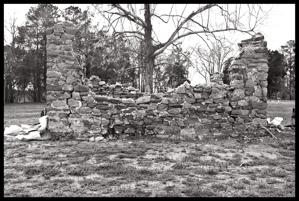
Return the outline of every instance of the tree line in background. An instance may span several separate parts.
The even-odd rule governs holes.
[[[97,75],[103,80],[111,84],[117,82],[124,83],[128,83],[135,87],[142,89],[144,86],[143,80],[139,80],[139,74],[144,73],[142,51],[142,44],[135,44],[139,50],[138,54],[133,54],[129,46],[133,46],[124,37],[120,36],[116,37],[91,25],[91,20],[92,14],[86,10],[83,11],[78,7],[71,6],[61,11],[57,7],[50,4],[40,4],[36,7],[31,7],[26,16],[26,22],[24,26],[16,26],[16,18],[11,18],[9,24],[6,28],[12,36],[12,42],[4,47],[4,91],[6,103],[21,102],[27,102],[29,98],[33,102],[44,102],[46,90],[47,56],[46,47],[47,43],[46,38],[46,30],[51,27],[59,20],[67,20],[73,22],[78,28],[74,43],[74,52],[81,66],[84,67],[87,79],[92,75]],[[155,74],[156,91],[165,91],[167,87],[175,87],[187,80],[188,72],[188,63],[180,57],[180,53],[184,50],[178,45],[154,68]]]
[[[269,57],[268,62],[269,67],[268,78],[268,98],[273,99],[295,100],[295,40],[289,40],[285,45],[281,46],[281,50],[280,52],[276,50],[275,51],[271,50],[268,51]]]
[[[71,6],[63,10],[50,4],[38,4],[37,8],[32,6],[26,15],[25,25],[16,27],[16,19],[12,18],[5,28],[11,34],[12,42],[4,47],[4,81],[5,103],[33,101],[31,102],[45,102],[47,69],[46,30],[62,19],[73,22],[78,28],[74,43],[74,54],[84,70],[87,78],[93,75],[97,75],[103,80],[111,84],[116,82],[127,83],[145,92],[161,92],[166,91],[168,87],[174,88],[186,81],[188,76],[188,68],[193,67],[204,77],[209,84],[209,77],[215,72],[221,72],[227,68],[232,60],[231,54],[233,50],[226,39],[214,35],[218,32],[234,30],[251,33],[254,29],[258,20],[258,14],[249,13],[256,17],[256,23],[246,30],[237,28],[241,18],[240,8],[235,8],[240,11],[235,15],[229,15],[228,9],[215,4],[201,6],[186,16],[180,15],[175,15],[171,12],[167,15],[155,13],[155,6],[145,4],[143,9],[144,19],[138,17],[136,8],[129,4],[127,9],[118,4],[111,5],[109,9],[93,5],[98,13],[93,13],[87,9],[83,11],[78,7]],[[295,42],[291,41],[282,49],[282,53],[270,51],[269,64],[269,97],[294,98],[294,60]],[[163,43],[153,36],[152,21],[155,18],[167,24],[172,17],[176,28],[167,41]],[[225,28],[217,27],[213,29],[209,27],[210,11],[212,7],[220,9],[224,22]],[[204,43],[193,49],[184,50],[180,39],[189,35],[197,35]],[[91,22],[93,16],[99,14],[107,20],[109,26],[94,26]],[[125,25],[125,20],[136,25],[134,29],[122,28],[118,29],[117,24]],[[209,12],[206,21],[194,20],[196,15],[201,15],[204,11]],[[195,30],[194,25],[200,26],[202,30]],[[203,39],[202,32],[207,37]],[[181,33],[182,29],[186,31]],[[164,51],[168,48],[168,52]]]

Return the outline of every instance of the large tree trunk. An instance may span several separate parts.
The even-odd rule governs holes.
[[[146,61],[145,66],[145,92],[150,93],[154,92],[153,91],[153,74],[154,62],[154,58],[150,56],[146,56],[145,61]]]
[[[138,79],[137,83],[138,87],[140,90],[140,91],[144,92],[144,79],[145,63],[144,65],[145,60],[144,58],[145,52],[145,48],[144,41],[141,41],[140,44],[140,56],[139,54],[137,58],[138,60]]]
[[[25,99],[26,95],[25,88],[23,88],[23,103],[27,102],[26,101],[26,97]]]
[[[89,57],[88,54],[85,54],[85,76],[88,78],[92,77],[91,76],[91,62]]]
[[[6,93],[7,95],[7,90],[6,79],[4,79],[4,87],[3,85],[4,89],[4,105],[6,102],[6,95],[7,97]]]
[[[9,103],[14,103],[14,93],[12,84],[10,81],[9,86]]]
[[[38,97],[37,102],[40,103],[41,101],[42,92],[41,87],[41,82],[40,75],[41,74],[37,73],[37,85],[38,89],[37,94],[37,99]]]
[[[144,30],[145,30],[145,63],[145,92],[150,93],[154,92],[153,91],[153,77],[154,61],[155,59],[153,55],[154,51],[154,48],[152,42],[152,26],[151,21],[150,6],[149,4],[145,4],[144,6],[145,10],[144,17],[145,15],[145,22],[146,26]]]
[[[42,92],[43,96],[43,99],[46,99],[46,87],[47,71],[47,52],[46,48],[47,42],[46,34],[43,35],[44,45],[44,52],[43,63],[44,61],[43,67],[44,65],[43,72],[43,94]]]

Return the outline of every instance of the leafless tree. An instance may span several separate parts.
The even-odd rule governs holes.
[[[10,42],[11,50],[14,57],[14,51],[15,47],[17,32],[17,24],[16,26],[17,17],[14,15],[10,17],[8,22],[7,22],[5,26],[5,30],[10,34],[11,40],[11,44]],[[9,42],[6,40],[5,38],[6,42]]]
[[[9,102],[13,102],[13,87],[15,83],[16,82],[12,79],[13,75],[12,70],[14,66],[16,63],[15,48],[17,32],[17,26],[16,24],[17,18],[14,13],[14,15],[13,16],[9,18],[8,22],[6,23],[5,28],[7,34],[10,34],[11,40],[10,44],[6,48],[4,56],[4,64],[5,62],[4,69],[4,102],[6,98],[7,95],[10,100],[9,101]],[[5,86],[9,88],[9,91],[5,90]],[[10,93],[11,94],[5,94],[6,91]],[[4,38],[8,38],[6,34]],[[9,41],[5,39],[7,43]]]
[[[222,72],[226,60],[230,57],[231,57],[234,50],[233,48],[233,44],[224,38],[221,39],[217,40],[209,40],[211,39],[206,40],[203,46],[197,46],[193,52],[194,52],[196,58],[192,60],[194,60],[195,65],[193,65],[198,73],[205,79],[207,85],[209,83],[211,75],[216,72]]]
[[[157,12],[158,9],[156,4],[144,4],[143,7],[139,7],[135,4],[119,5],[121,4],[114,4],[110,5],[93,5],[100,15],[108,21],[107,29],[113,31],[115,36],[120,34],[129,38],[134,38],[143,42],[144,56],[144,70],[145,92],[153,92],[153,71],[155,64],[155,59],[167,49],[172,44],[188,36],[195,35],[209,35],[217,39],[217,34],[220,33],[230,31],[237,31],[250,34],[252,35],[257,25],[261,22],[263,11],[260,5],[255,4],[247,5],[231,5],[209,4],[185,5],[179,14],[176,10],[176,5],[165,5],[170,9],[167,13]],[[173,23],[174,28],[166,41],[161,42],[157,36],[156,32],[153,28],[153,22],[158,22],[166,25]]]

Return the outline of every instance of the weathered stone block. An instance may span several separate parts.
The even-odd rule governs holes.
[[[265,58],[260,58],[255,60],[257,61],[255,62],[260,63],[268,63],[268,60]]]
[[[162,111],[160,110],[165,110],[169,107],[165,104],[161,104],[161,103],[157,105],[157,110]]]
[[[151,98],[150,102],[153,103],[157,103],[161,101],[162,99],[162,98],[154,94],[149,95],[151,96]]]
[[[202,98],[202,94],[200,93],[194,93],[194,98],[197,99],[201,99]]]
[[[172,108],[168,110],[168,113],[171,114],[175,115],[180,113],[181,111],[181,109],[179,108]]]
[[[212,115],[212,116],[214,120],[218,120],[222,118],[222,116],[218,114],[216,114]]]
[[[119,104],[122,103],[121,99],[117,98],[108,98],[107,102],[115,104]]]
[[[75,28],[70,26],[66,26],[65,29],[65,33],[73,35],[75,35],[78,30],[78,29]]]
[[[240,110],[240,114],[243,115],[248,115],[249,114],[249,110]]]
[[[72,92],[72,99],[79,100],[81,100],[81,97],[79,92]]]
[[[64,30],[64,25],[61,23],[56,23],[58,24],[54,24],[54,32],[62,32],[63,34]]]
[[[80,85],[76,85],[74,88],[74,91],[77,92],[88,92],[89,90],[88,86],[79,84]]]
[[[236,116],[237,115],[241,115],[241,110],[232,110],[231,113],[231,115]]]
[[[143,96],[141,97],[136,100],[136,104],[141,104],[150,103],[151,99],[151,96]]]
[[[46,89],[48,91],[62,91],[62,87],[58,85],[55,85],[47,84]]]
[[[253,80],[250,78],[246,80],[245,87],[250,88],[254,87],[255,85],[254,80]]]
[[[239,116],[238,116],[235,121],[236,121],[237,124],[243,124],[245,122],[244,119]]]
[[[255,117],[252,121],[252,124],[255,125],[262,124],[260,125],[267,126],[267,124],[268,124],[266,119],[256,118]]]
[[[202,103],[205,104],[212,104],[213,103],[213,99],[211,98],[207,99]]]
[[[61,35],[61,39],[64,40],[73,40],[74,39],[74,35],[68,34],[69,33],[65,33]]]
[[[251,101],[251,105],[253,109],[257,109],[262,110],[267,109],[267,103],[262,101]]]
[[[71,107],[81,107],[82,106],[82,102],[78,100],[73,99],[69,99],[68,101],[68,105]]]
[[[73,130],[69,127],[63,123],[61,122],[55,122],[55,123],[50,120],[49,119],[48,130],[52,133],[73,133]]]
[[[269,67],[267,63],[260,63],[262,64],[258,64],[257,69],[259,71],[266,74],[266,76],[269,69]]]
[[[231,96],[230,100],[233,101],[237,101],[243,99],[245,96],[244,90],[242,89],[235,89],[231,95]]]
[[[45,33],[47,34],[45,35],[49,35],[54,33],[54,30],[52,26],[51,28],[47,28]]]
[[[98,102],[106,102],[108,99],[108,97],[106,96],[97,95],[93,98]]]
[[[100,81],[99,84],[99,86],[102,86],[106,84],[106,82],[104,81]]]
[[[259,72],[257,75],[257,79],[261,81],[266,81],[268,76],[268,74],[264,72]]]
[[[122,103],[127,104],[135,104],[135,103],[134,99],[130,98],[122,98],[121,101]]]
[[[127,127],[124,131],[124,133],[129,134],[134,134],[136,130],[134,128],[130,127],[128,129]]]
[[[196,137],[197,136],[194,128],[183,128],[185,129],[181,129],[180,132],[180,136],[184,138],[188,138],[195,139]]]
[[[57,101],[53,101],[51,104],[51,107],[58,109],[68,109],[68,104],[67,106],[66,100],[55,100]]]
[[[212,113],[216,111],[216,108],[207,107],[206,110],[208,112]]]
[[[52,71],[48,70],[47,73],[47,78],[59,78],[63,75],[59,72],[57,71]]]
[[[185,98],[185,99],[187,103],[192,104],[196,102],[195,98]]]
[[[66,80],[66,83],[70,84],[74,84],[78,82],[78,79],[72,76],[68,76]]]
[[[184,102],[182,105],[183,110],[184,109],[188,109],[192,107],[192,104],[188,103],[189,102]]]
[[[101,116],[101,110],[97,109],[98,108],[93,108],[92,111],[92,115],[97,116]]]
[[[216,109],[217,114],[218,113],[222,113],[225,112],[225,108],[221,106],[218,106]]]
[[[267,97],[267,87],[263,87],[262,90],[262,97],[265,98]]]
[[[238,103],[238,105],[242,107],[247,106],[250,104],[245,100],[239,100]]]
[[[223,90],[224,91],[220,90],[215,90],[213,91],[212,89],[212,93],[211,93],[209,98],[214,99],[222,99],[226,97],[226,94],[227,92]]]
[[[76,118],[69,118],[70,126],[71,129],[76,132],[80,134],[86,133],[88,130],[88,129],[81,120],[82,119]]]
[[[73,51],[72,48],[72,46],[70,45],[61,45],[60,48],[62,51]]]
[[[91,96],[84,96],[83,95],[82,100],[87,102],[88,103],[93,103],[95,101],[93,97]]]
[[[61,99],[66,99],[71,98],[71,92],[66,91],[62,94],[64,95],[59,98]]]
[[[175,90],[176,93],[181,94],[185,94],[186,92],[185,86],[183,85],[179,85],[181,86],[178,86]]]
[[[92,109],[88,107],[82,107],[77,111],[81,114],[91,114],[92,113]]]
[[[253,95],[255,90],[254,87],[249,87],[251,88],[247,87],[245,89],[245,95],[248,96],[252,96]]]
[[[79,93],[81,97],[86,96],[88,96],[89,92],[79,92]]]
[[[71,40],[66,40],[65,39],[64,44],[72,44],[74,42]]]
[[[225,106],[225,108],[224,106],[225,112],[231,112],[232,110],[233,109],[229,106]]]
[[[63,92],[64,91],[68,91],[72,92],[74,88],[73,89],[73,85],[68,84],[64,84],[62,87]]]
[[[233,80],[230,82],[230,86],[235,88],[238,89],[239,88],[240,89],[244,87],[244,83],[243,80]]]

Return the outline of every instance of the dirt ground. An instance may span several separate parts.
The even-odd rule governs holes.
[[[205,142],[169,141],[158,139],[150,139],[98,142],[77,142],[73,141],[63,142],[4,142],[4,196],[56,197],[62,196],[83,197],[98,196],[135,196],[189,196],[203,197],[210,196],[224,197],[237,196],[259,196],[265,197],[295,196],[295,146],[294,135],[287,133],[277,136],[279,140],[268,137],[264,137],[247,144],[235,139]]]

